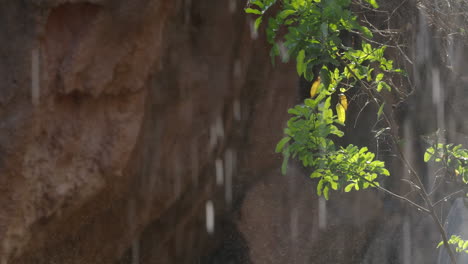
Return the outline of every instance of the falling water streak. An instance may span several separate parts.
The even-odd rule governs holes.
[[[191,20],[191,14],[192,0],[185,0],[184,4],[184,17],[185,23],[186,25],[190,24]]]
[[[299,217],[299,211],[297,207],[295,207],[291,210],[290,219],[290,231],[292,243],[298,239],[299,235],[298,221]]]
[[[235,12],[237,7],[237,0],[229,0],[229,11],[231,14]]]
[[[418,56],[415,58],[419,58],[419,61],[425,62],[431,59],[430,51],[430,47],[429,46],[431,42],[429,36],[428,27],[425,15],[421,12],[419,14],[419,33],[417,36],[417,41],[416,48],[417,46],[417,51],[416,51]]]
[[[404,218],[403,229],[402,243],[403,249],[403,264],[411,264],[412,262],[411,242],[411,237],[410,222],[407,216]]]
[[[196,141],[192,143],[191,148],[191,169],[192,179],[192,183],[194,186],[198,186],[198,172],[199,168],[198,161],[198,150],[197,143]]]
[[[216,180],[216,184],[219,186],[221,186],[224,182],[223,163],[224,162],[220,159],[216,159],[215,164]]]
[[[436,107],[437,125],[438,128],[444,130],[445,127],[444,122],[445,118],[444,117],[444,113],[445,111],[444,106],[443,93],[440,80],[440,73],[439,69],[434,67],[433,69],[432,67],[432,95],[433,103]]]
[[[225,164],[225,200],[228,206],[230,206],[232,202],[232,182],[233,172],[235,167],[236,159],[235,152],[231,149],[227,149],[225,153],[225,160],[224,158]]]
[[[234,117],[236,121],[240,121],[241,119],[241,109],[240,102],[237,100],[235,100],[233,106],[233,111]]]
[[[414,62],[413,67],[414,72],[418,72],[420,70],[419,67],[426,64],[431,59],[429,46],[431,42],[429,38],[429,34],[426,19],[424,13],[420,11],[418,16],[419,22],[418,33],[416,37],[416,43],[414,52],[415,56],[415,64]],[[415,77],[416,85],[424,85],[420,75],[416,73]]]
[[[38,48],[34,48],[31,53],[31,93],[32,103],[35,107],[39,105],[40,95],[40,67],[39,54],[39,50]]]
[[[241,61],[240,59],[236,59],[234,63],[233,71],[233,75],[234,77],[238,78],[240,77],[242,72],[241,65]]]
[[[447,55],[446,53],[447,59],[447,66],[453,68],[451,69],[456,69],[457,67],[456,63],[455,50],[454,40],[452,35],[448,35],[446,39],[447,51]]]
[[[224,137],[224,132],[223,121],[220,115],[218,115],[216,119],[215,125],[216,131],[216,135],[218,138],[219,139],[223,139]]]
[[[174,175],[174,193],[175,197],[179,197],[181,193],[182,189],[182,165],[180,161],[179,155],[177,155],[175,159],[174,157],[173,163]]]
[[[402,240],[401,244],[403,245],[403,253],[402,251],[403,264],[407,264],[411,263],[411,240],[410,219],[407,217],[405,217],[404,220],[401,240]],[[403,127],[403,138],[407,139],[406,143],[403,147],[403,152],[407,160],[411,163],[414,161],[414,151],[412,146],[413,134],[414,129],[412,123],[410,119],[405,119]],[[410,173],[404,165],[402,174],[402,178],[405,179],[411,180]],[[429,182],[433,182],[429,179],[428,180]],[[432,188],[431,186],[428,188]]]
[[[407,140],[403,147],[403,151],[404,155],[408,162],[412,163],[414,160],[413,149],[412,145],[413,135],[413,126],[411,120],[407,119],[404,121],[403,132],[403,138],[407,139]],[[409,174],[407,166],[403,166],[402,178],[404,179],[411,180],[410,174]]]
[[[135,201],[133,198],[128,201],[128,210],[127,219],[130,232],[131,233],[135,232],[135,225],[134,225],[136,217],[136,207]],[[136,240],[132,243],[131,252],[132,260],[132,264],[138,264],[139,262],[139,244],[138,239],[134,239]]]
[[[255,40],[258,38],[258,32],[255,28],[255,23],[252,19],[249,24],[250,24],[250,37]]]
[[[326,229],[327,223],[327,216],[326,201],[323,197],[319,197],[318,202],[318,209],[319,207],[318,214],[318,225],[320,230],[322,230]]]
[[[206,225],[206,229],[209,234],[213,234],[214,233],[215,223],[215,215],[213,202],[210,200],[209,199],[206,203],[205,210],[206,208],[206,219],[205,217]]]
[[[278,41],[277,44],[279,48],[280,57],[282,61],[288,61],[289,59],[289,54],[288,50],[282,41]]]
[[[139,264],[139,262],[140,256],[139,258],[140,252],[140,248],[139,241],[137,238],[132,244],[132,249],[131,247],[132,253],[132,264]]]
[[[216,129],[215,125],[211,125],[210,127],[209,134],[209,147],[210,151],[213,150],[217,143],[217,140]]]

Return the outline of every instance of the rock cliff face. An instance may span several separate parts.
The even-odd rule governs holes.
[[[231,0],[89,0],[23,0],[5,1],[0,6],[0,111],[0,263],[256,263],[357,263],[363,259],[371,263],[381,255],[375,245],[399,244],[403,220],[397,215],[383,212],[390,206],[379,194],[368,192],[358,196],[337,194],[337,201],[325,204],[314,196],[314,185],[300,167],[292,164],[289,176],[279,176],[280,157],[272,152],[287,118],[286,109],[296,101],[296,75],[294,67],[282,64],[272,67],[263,34],[254,32],[251,18],[243,13],[245,1]],[[395,11],[392,27],[409,30],[409,49],[418,45],[412,42],[416,17],[403,15],[417,10],[414,2],[387,1],[382,8]],[[362,128],[347,127],[352,134],[346,141],[366,143],[371,135],[359,132],[369,130],[373,122],[362,121]],[[385,261],[399,261],[403,254],[392,246]],[[374,112],[364,110],[360,119],[374,118]],[[417,101],[411,104],[424,109],[426,103]],[[359,112],[361,106],[357,103],[349,111]],[[389,220],[383,228],[376,225],[383,219]],[[374,231],[380,229],[381,237],[373,237]],[[454,89],[453,98],[463,91]],[[455,50],[464,55],[462,45]],[[415,65],[413,75],[421,71]]]
[[[280,136],[286,109],[295,98],[294,72],[283,65],[271,69],[264,41],[251,30],[251,21],[242,13],[243,3],[236,1],[165,1],[147,0],[125,1],[53,1],[9,1],[1,4],[1,58],[0,72],[3,79],[0,88],[1,118],[0,143],[1,171],[0,216],[0,253],[2,263],[113,263],[118,260],[125,261],[125,251],[133,246],[128,255],[134,259],[138,256],[142,263],[180,263],[193,261],[217,245],[223,225],[215,225],[215,234],[209,236],[205,228],[205,209],[207,201],[213,201],[216,223],[223,223],[223,217],[241,204],[240,196],[248,185],[278,163],[270,148]],[[143,250],[153,245],[145,240],[155,242],[160,251]],[[138,243],[141,232],[149,238]]]

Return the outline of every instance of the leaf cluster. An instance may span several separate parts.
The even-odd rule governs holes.
[[[456,180],[460,179],[464,184],[468,184],[468,150],[463,148],[462,145],[446,144],[440,143],[436,143],[429,147],[426,151],[424,155],[424,161],[427,162],[432,161],[441,164],[444,169]]]
[[[286,136],[277,144],[276,152],[282,152],[284,157],[282,170],[285,174],[288,162],[290,157],[299,159],[304,167],[310,167],[314,170],[309,177],[319,179],[317,187],[317,194],[322,195],[328,200],[330,190],[343,190],[346,192],[379,186],[377,179],[379,175],[390,176],[389,171],[386,169],[383,161],[374,160],[375,154],[371,152],[365,147],[360,148],[354,145],[350,145],[346,147],[336,147],[332,138],[335,137],[341,137],[344,133],[337,127],[342,124],[338,118],[330,108],[330,96],[322,102],[319,95],[316,99],[306,99],[304,105],[299,105],[289,110],[289,113],[293,115],[285,129]],[[320,96],[325,96],[323,92]]]
[[[459,253],[464,252],[464,253],[468,253],[468,240],[463,240],[460,236],[456,235],[452,235],[450,239],[448,241],[449,244],[455,246],[455,251]],[[437,249],[438,248],[443,245],[443,241],[442,241],[437,245]]]

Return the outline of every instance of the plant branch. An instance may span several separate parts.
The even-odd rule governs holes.
[[[417,181],[417,185],[421,188],[419,191],[421,195],[427,206],[427,209],[437,227],[440,234],[441,234],[444,246],[448,253],[451,260],[452,264],[457,264],[456,260],[455,255],[453,251],[448,242],[448,238],[445,230],[434,210],[434,206],[429,197],[420,177],[412,166],[406,158],[399,144],[395,134],[390,133],[398,154],[401,158],[405,165],[410,171],[410,175],[414,177]],[[371,99],[375,102],[378,107],[380,107],[380,104],[377,99],[372,92],[368,85],[363,82],[354,72],[342,59],[338,57],[338,59],[342,65],[348,69],[348,70],[362,86]],[[392,130],[394,130],[394,126],[384,111],[382,115],[385,121]]]
[[[430,212],[428,209],[421,206],[407,198],[403,196],[397,194],[372,182],[368,180],[363,177],[360,177],[364,180],[370,184],[374,187],[396,198],[408,203],[410,205],[418,209],[419,210],[424,212],[430,214]]]
[[[433,205],[434,207],[438,205],[440,203],[446,201],[459,194],[464,192],[465,190],[466,189],[461,189],[446,196],[440,200],[434,203]]]

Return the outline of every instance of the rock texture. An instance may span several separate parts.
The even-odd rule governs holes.
[[[216,221],[221,224],[224,215],[239,204],[242,189],[265,169],[275,165],[277,159],[270,148],[279,137],[286,108],[294,100],[294,72],[283,65],[272,70],[264,42],[251,29],[251,21],[242,12],[243,4],[236,1],[164,1],[148,0],[126,1],[51,1],[12,1],[1,5],[1,36],[5,41],[0,46],[2,61],[0,72],[4,78],[0,88],[1,115],[0,146],[2,178],[0,236],[1,263],[115,263],[130,247],[130,258],[139,257],[143,263],[176,263],[191,262],[219,243],[212,242],[205,229],[205,207],[208,200],[214,202]],[[157,237],[157,262],[149,249],[145,251],[146,243],[135,242],[144,229],[151,230],[156,224],[157,230],[149,237]],[[258,164],[236,168],[259,155],[266,156]]]
[[[24,0],[1,2],[0,10],[0,114],[0,263],[133,263],[234,263],[238,264],[285,263],[351,263],[383,261],[378,247],[386,249],[385,260],[396,264],[409,255],[392,244],[401,243],[405,220],[394,212],[401,209],[372,191],[358,195],[336,193],[336,201],[325,203],[314,196],[314,183],[300,167],[295,164],[287,176],[278,175],[281,158],[272,152],[287,118],[286,109],[296,101],[296,72],[290,65],[271,66],[264,35],[252,31],[253,19],[243,13],[244,1],[230,0],[89,0]],[[416,37],[414,16],[404,17],[417,9],[414,2],[387,1],[381,8],[394,11],[393,27],[408,31],[404,34]],[[350,136],[342,142],[367,143],[374,121],[359,121],[357,127],[347,127]],[[426,70],[415,66],[411,74],[427,82]],[[374,120],[375,111],[365,108],[359,120]],[[357,114],[365,103],[357,100],[350,105],[349,112]],[[460,88],[445,97],[445,103],[463,93]],[[424,253],[414,253],[418,263],[424,263]],[[424,233],[428,225],[423,223],[413,233]],[[421,119],[410,115],[408,123],[418,123]],[[427,101],[412,103],[424,109]],[[464,54],[462,45],[456,47],[457,54]],[[452,113],[459,115],[464,112],[455,107]],[[418,44],[410,37],[407,46]],[[455,127],[453,119],[448,124]]]

